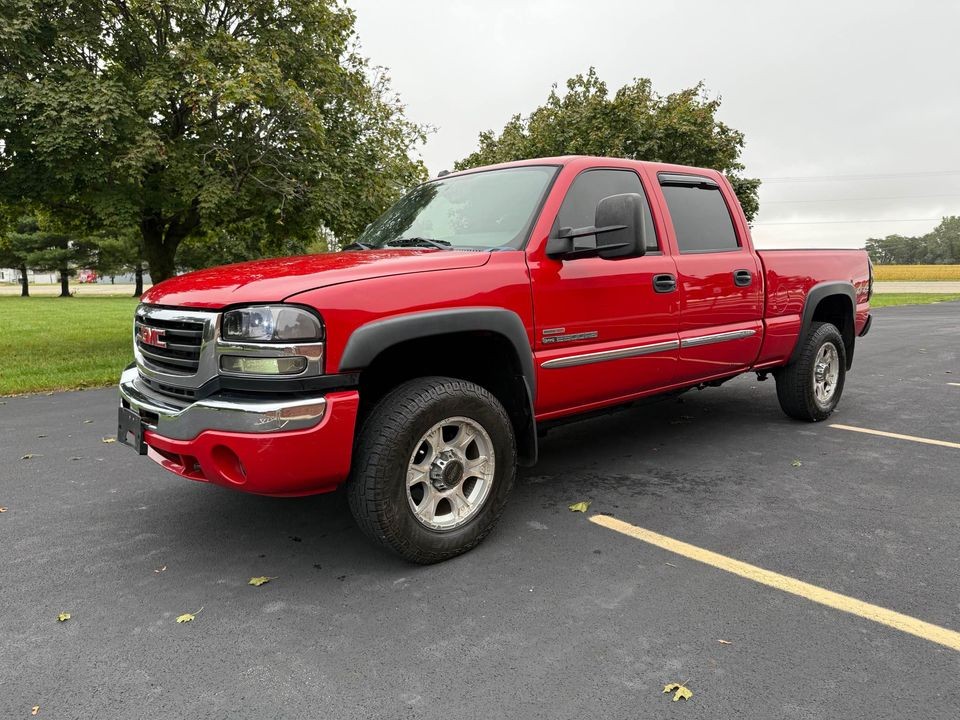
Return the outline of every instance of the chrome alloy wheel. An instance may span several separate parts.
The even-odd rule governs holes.
[[[495,452],[490,435],[475,421],[465,417],[451,417],[433,425],[418,441],[408,464],[406,476],[406,493],[409,506],[418,521],[431,530],[449,531],[461,527],[479,512],[491,491],[495,469]]]
[[[826,342],[819,350],[814,364],[813,381],[813,388],[816,401],[822,406],[827,406],[831,401],[835,393],[840,373],[840,362],[838,350],[832,342]]]

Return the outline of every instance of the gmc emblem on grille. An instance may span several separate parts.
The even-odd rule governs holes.
[[[164,339],[165,333],[163,329],[144,326],[140,326],[139,331],[139,338],[141,343],[165,349],[167,345]]]

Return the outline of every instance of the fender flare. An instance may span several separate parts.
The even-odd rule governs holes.
[[[523,322],[517,314],[504,308],[486,307],[467,307],[442,310],[421,312],[391,317],[370,322],[357,328],[349,338],[340,360],[338,373],[366,368],[382,351],[400,342],[438,335],[465,332],[487,331],[504,336],[512,345],[517,354],[523,376],[534,398],[536,390],[536,376],[531,345]]]
[[[536,396],[536,374],[531,344],[523,321],[515,312],[499,307],[465,307],[442,310],[419,312],[376,320],[359,327],[350,336],[340,359],[338,372],[358,371],[368,367],[380,353],[395,345],[406,341],[446,334],[468,332],[490,332],[504,337],[513,347],[518,357],[529,416],[528,427],[524,430],[525,439],[518,438],[521,465],[528,466],[536,463],[538,452],[534,400]]]
[[[802,349],[802,341],[808,333],[813,322],[813,316],[819,303],[826,297],[837,295],[845,296],[850,301],[851,319],[849,346],[847,348],[847,370],[852,363],[854,338],[854,326],[856,315],[856,292],[852,283],[843,281],[828,281],[816,285],[811,288],[806,297],[799,331],[796,344],[788,362],[792,363],[796,361]]]

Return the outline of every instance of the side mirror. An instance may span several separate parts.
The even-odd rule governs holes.
[[[605,197],[599,201],[596,211],[594,226],[576,229],[564,227],[559,229],[557,236],[549,239],[546,250],[549,257],[569,260],[587,257],[597,257],[613,259],[642,256],[646,248],[643,218],[644,197],[637,193],[628,193]],[[596,247],[575,248],[574,238],[596,235]]]
[[[626,193],[603,198],[598,204],[595,217],[595,227],[600,228],[611,228],[607,233],[597,235],[597,250],[599,257],[609,259],[642,256],[646,251],[645,232],[643,219],[644,199],[639,193]]]

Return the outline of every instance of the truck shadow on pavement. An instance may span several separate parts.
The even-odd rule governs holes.
[[[629,504],[642,497],[661,503],[679,497],[695,506],[716,501],[718,493],[728,502],[742,502],[749,491],[749,478],[726,462],[721,470],[710,459],[711,453],[731,453],[730,442],[749,443],[750,431],[778,427],[776,402],[756,404],[742,393],[735,399],[715,392],[637,407],[553,429],[541,443],[541,461],[536,467],[522,470],[499,528],[487,542],[507,542],[535,511],[567,512],[567,504],[588,498],[607,497],[606,505],[598,504],[591,510],[616,512],[618,498]],[[153,502],[138,514],[142,532],[157,536],[165,554],[189,557],[225,571],[235,566],[262,568],[250,575],[319,571],[342,581],[355,574],[410,572],[417,569],[373,545],[354,525],[344,493],[295,498],[273,498],[244,494],[205,484],[185,483],[158,470],[156,484],[150,492]],[[797,424],[784,420],[779,424],[796,430]]]

